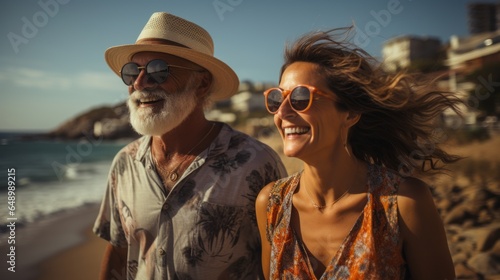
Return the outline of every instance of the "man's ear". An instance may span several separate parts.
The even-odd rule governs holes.
[[[201,96],[205,97],[209,95],[212,84],[212,75],[207,71],[203,73],[201,80],[199,84],[198,89],[199,96]]]

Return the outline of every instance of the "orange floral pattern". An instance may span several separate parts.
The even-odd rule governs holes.
[[[407,269],[402,253],[402,244],[398,222],[397,193],[401,177],[383,167],[375,165],[369,165],[369,175],[367,196],[368,200],[361,214],[355,223],[349,234],[344,240],[339,250],[333,258],[320,279],[405,279]],[[271,192],[268,206],[267,227],[267,238],[271,245],[270,279],[316,279],[301,240],[297,238],[290,224],[292,209],[292,197],[297,186],[302,173],[300,172],[276,182]]]

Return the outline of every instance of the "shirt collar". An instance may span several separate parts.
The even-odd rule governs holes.
[[[206,155],[208,157],[212,157],[223,153],[228,150],[232,136],[234,135],[234,129],[227,124],[222,122],[223,125],[219,133],[209,146]],[[147,135],[142,137],[138,140],[139,142],[137,152],[134,160],[140,161],[144,163],[146,157],[149,152],[150,154],[150,148],[152,140],[152,136]],[[203,151],[201,154],[205,154]]]

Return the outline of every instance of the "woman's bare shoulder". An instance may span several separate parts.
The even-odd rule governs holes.
[[[402,179],[401,183],[399,185],[399,190],[398,195],[406,198],[419,200],[419,199],[431,197],[430,186],[426,183],[420,179],[413,177],[407,177]]]
[[[259,207],[267,207],[267,202],[268,204],[270,194],[273,187],[275,183],[275,181],[269,183],[261,189],[256,199],[256,206]]]
[[[418,178],[408,177],[403,179],[399,186],[398,199],[398,209],[403,219],[410,224],[419,220],[426,219],[437,216],[437,212],[432,193],[428,184]]]

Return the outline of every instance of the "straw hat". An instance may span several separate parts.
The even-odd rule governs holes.
[[[236,93],[239,85],[239,80],[236,74],[228,65],[214,57],[214,47],[212,38],[206,30],[192,22],[183,19],[174,15],[162,12],[156,12],[151,17],[142,30],[135,44],[117,46],[107,49],[105,53],[105,59],[110,68],[119,76],[121,68],[125,63],[130,62],[132,57],[135,53],[147,51],[166,53],[183,58],[197,64],[206,69],[212,74],[212,92],[211,97],[215,100],[219,100],[228,98]]]

